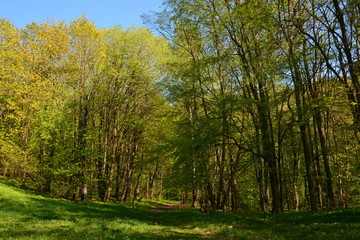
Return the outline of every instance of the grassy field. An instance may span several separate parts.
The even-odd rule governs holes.
[[[360,212],[359,208],[312,214],[308,213],[288,213],[279,215],[267,214],[203,214],[195,209],[177,209],[165,211],[150,211],[150,208],[160,203],[147,202],[137,205],[123,205],[96,203],[79,203],[63,200],[46,198],[34,193],[19,189],[9,184],[0,182],[0,239],[69,239],[73,240],[78,239],[329,239],[360,239]]]

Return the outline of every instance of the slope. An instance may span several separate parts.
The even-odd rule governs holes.
[[[305,212],[276,215],[270,214],[226,214],[220,213],[206,214],[200,213],[197,209],[181,208],[165,202],[145,202],[133,205],[128,204],[122,205],[113,204],[72,202],[65,200],[47,198],[32,192],[20,189],[3,181],[0,184],[0,239],[84,239],[325,239],[357,239],[360,235],[360,208],[351,209],[328,212],[322,212],[314,214]]]

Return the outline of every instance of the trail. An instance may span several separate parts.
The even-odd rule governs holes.
[[[156,212],[160,212],[169,210],[180,209],[185,208],[185,206],[176,204],[174,203],[165,203],[159,206],[150,208],[149,212],[156,213]]]
[[[179,217],[187,217],[175,213],[167,213],[168,210],[184,209],[188,207],[174,203],[165,203],[156,207],[153,207],[148,210],[150,213],[154,214],[156,224],[163,225],[169,225],[174,227],[171,231],[172,236],[171,239],[174,239],[175,236],[177,240],[178,239],[194,239],[192,240],[201,239],[223,239],[218,237],[217,237],[208,229],[201,228],[194,226],[181,226],[181,220],[179,223]]]

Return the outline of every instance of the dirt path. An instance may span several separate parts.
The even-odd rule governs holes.
[[[170,222],[170,226],[173,226],[170,232],[171,239],[196,239],[200,240],[205,239],[209,239],[218,240],[219,238],[212,233],[209,229],[201,228],[195,226],[191,227],[187,226],[181,226],[180,222],[176,218],[166,215],[163,217],[155,220],[156,225],[161,225],[165,223],[167,226]],[[149,213],[154,213],[155,216],[157,213],[161,213],[169,210],[180,209],[186,208],[186,206],[173,203],[166,203],[149,209]]]
[[[176,204],[174,203],[165,203],[161,205],[156,207],[151,208],[149,211],[155,213],[155,212],[159,212],[169,210],[185,208],[185,206]]]

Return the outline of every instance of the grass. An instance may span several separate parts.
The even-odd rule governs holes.
[[[312,214],[308,213],[288,213],[279,215],[267,214],[223,214],[219,213],[209,214],[203,214],[195,209],[179,209],[166,211],[150,212],[148,208],[161,204],[157,202],[145,202],[141,204],[133,205],[128,204],[122,205],[98,203],[80,203],[57,199],[46,198],[31,192],[19,189],[6,183],[0,183],[0,239],[69,239],[73,240],[78,239],[360,239],[360,209],[357,208]]]

